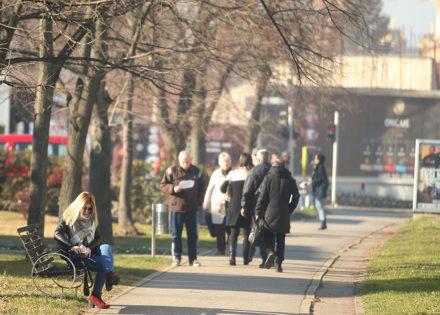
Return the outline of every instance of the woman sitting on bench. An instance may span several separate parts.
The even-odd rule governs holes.
[[[87,268],[97,272],[95,279],[92,293],[87,298],[93,307],[104,308],[109,308],[109,305],[102,300],[101,295],[104,283],[108,291],[112,289],[112,286],[119,283],[119,277],[114,274],[113,257],[111,246],[107,244],[99,244],[98,222],[95,199],[92,193],[82,191],[63,213],[63,219],[55,231],[55,239],[63,250],[85,255],[90,258],[85,260]]]

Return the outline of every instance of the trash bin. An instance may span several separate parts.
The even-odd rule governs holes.
[[[162,204],[153,204],[153,216],[154,222],[153,222],[156,236],[157,235],[168,234],[170,234],[170,213],[168,210],[168,205],[166,204],[160,203]]]

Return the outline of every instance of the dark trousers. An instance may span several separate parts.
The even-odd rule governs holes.
[[[264,231],[264,243],[266,248],[268,252],[272,252],[276,254],[278,258],[279,262],[284,260],[285,238],[286,233],[282,233],[274,232],[273,231],[265,228]],[[275,244],[276,246],[276,252],[275,249]]]
[[[185,224],[187,236],[188,250],[188,255],[189,263],[197,259],[197,241],[198,237],[197,228],[197,212],[185,213],[187,212],[172,212],[171,216],[172,234],[172,253],[175,258],[181,259],[182,253],[182,235],[183,225]]]
[[[235,259],[238,239],[240,232],[240,227],[235,226],[230,228],[229,245],[229,253],[231,257]],[[249,262],[250,244],[250,243],[248,239],[250,232],[250,227],[246,227],[248,228],[242,228],[243,232],[243,259],[245,263]]]
[[[225,229],[225,225],[224,223],[222,224],[214,224],[216,230],[216,234],[217,250],[219,252],[224,253],[226,249],[226,240]]]

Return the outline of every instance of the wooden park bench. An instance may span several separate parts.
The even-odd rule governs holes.
[[[66,290],[74,290],[77,295],[77,289],[83,285],[84,295],[88,295],[93,282],[92,276],[84,261],[89,258],[83,255],[78,255],[70,252],[58,251],[50,251],[44,241],[40,227],[37,225],[30,225],[16,229],[32,265],[31,277],[36,288],[42,293],[47,296],[58,297],[63,297]]]

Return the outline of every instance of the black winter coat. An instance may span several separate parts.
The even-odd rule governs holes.
[[[244,185],[242,198],[241,205],[245,210],[245,217],[252,217],[255,212],[255,208],[258,197],[259,188],[265,177],[268,173],[271,166],[269,163],[264,163],[258,165],[251,170],[248,176],[245,181]]]
[[[328,177],[326,171],[326,170],[323,164],[319,163],[315,167],[312,174],[312,192],[315,197],[322,199],[327,197],[328,183]]]
[[[231,197],[227,213],[226,214],[225,225],[229,227],[236,227],[249,228],[251,223],[251,216],[249,215],[245,217],[241,216],[240,212],[242,207],[241,206],[241,202],[244,184],[247,177],[248,173],[245,169],[238,169],[233,171],[229,174],[227,179],[221,187],[221,191],[228,194]]]
[[[295,209],[298,203],[299,198],[299,194],[296,182],[287,169],[281,166],[275,166],[270,169],[259,190],[260,192],[256,207],[256,212],[260,218],[264,216],[265,223],[272,231],[285,234],[290,232],[290,215]]]
[[[63,219],[57,228],[56,228],[54,233],[54,237],[58,244],[60,248],[67,251],[71,249],[73,246],[77,246],[82,245],[80,244],[71,244],[69,241],[70,230],[71,228]],[[89,244],[81,244],[83,245],[93,250],[96,247],[100,245],[100,238],[99,231],[98,227],[95,231],[95,235],[93,240]]]

